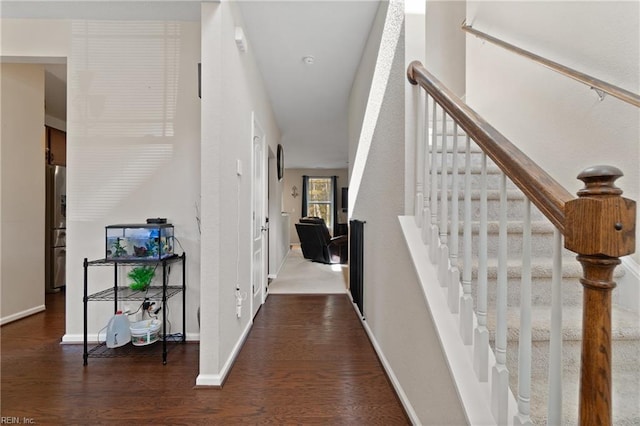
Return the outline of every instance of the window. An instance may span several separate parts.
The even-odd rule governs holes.
[[[329,230],[333,230],[334,204],[334,198],[333,179],[330,177],[309,177],[307,187],[307,216],[314,216],[323,218]]]

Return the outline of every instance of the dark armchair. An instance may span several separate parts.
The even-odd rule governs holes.
[[[300,223],[295,224],[304,258],[317,262],[326,263],[346,263],[348,250],[348,237],[345,235],[335,237],[331,237],[323,219],[314,217],[306,217],[300,219]]]

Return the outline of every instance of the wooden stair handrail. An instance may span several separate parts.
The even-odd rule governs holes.
[[[425,69],[419,61],[412,61],[408,68],[407,75],[408,79],[412,84],[421,86],[429,93],[482,149],[552,223],[563,233],[565,224],[564,215],[564,204],[574,198],[568,191],[505,137]]]
[[[461,28],[464,31],[474,35],[479,38],[486,40],[494,44],[540,64],[552,70],[572,79],[588,86],[593,89],[598,90],[611,95],[621,100],[637,107],[640,107],[640,97],[639,95],[589,75],[550,60],[518,47],[483,32],[479,31],[468,25],[463,24]]]
[[[562,186],[424,68],[420,61],[412,61],[407,70],[407,78],[411,84],[421,86],[477,144],[558,229],[565,238],[565,248],[578,254],[577,259],[583,267],[583,276],[580,280],[584,290],[582,327],[583,331],[581,363],[579,407],[579,422],[580,426],[595,425],[612,425],[611,322],[612,291],[616,284],[613,280],[613,271],[620,262],[619,257],[635,253],[636,202],[621,196],[623,191],[614,185],[623,172],[610,166],[594,166],[583,171],[577,176],[585,185],[575,198]]]

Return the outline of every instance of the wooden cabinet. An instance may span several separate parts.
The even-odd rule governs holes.
[[[47,144],[47,158],[48,164],[55,165],[66,166],[66,132],[47,126],[46,128]]]

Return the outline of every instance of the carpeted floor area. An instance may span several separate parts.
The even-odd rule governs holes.
[[[275,279],[269,285],[268,290],[269,294],[328,294],[345,293],[347,290],[346,277],[347,265],[334,264],[330,265],[313,262],[303,258],[302,253],[299,246],[294,246],[290,251],[285,263]]]

